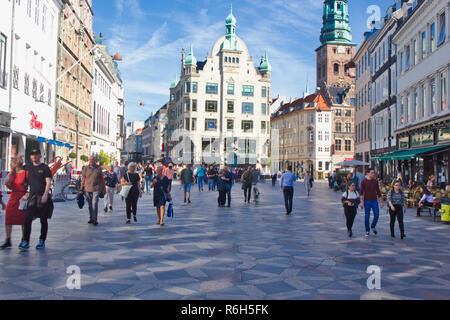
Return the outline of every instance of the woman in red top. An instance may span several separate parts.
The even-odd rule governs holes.
[[[22,233],[25,222],[26,211],[19,209],[21,198],[23,201],[27,201],[28,178],[27,173],[23,168],[23,155],[18,155],[11,160],[11,171],[6,178],[5,185],[12,191],[6,207],[5,223],[6,231],[6,241],[0,248],[5,249],[11,247],[11,241],[12,225],[18,225],[22,226]]]

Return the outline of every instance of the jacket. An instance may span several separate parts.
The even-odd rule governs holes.
[[[83,171],[82,174],[82,179],[81,190],[85,190],[84,191],[89,193],[96,192],[103,192],[105,188],[105,183],[102,168],[98,166],[91,168],[90,166],[86,166]]]

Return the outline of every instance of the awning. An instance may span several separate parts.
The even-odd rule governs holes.
[[[405,160],[410,160],[415,158],[419,155],[433,151],[434,151],[449,147],[448,145],[446,146],[439,146],[424,148],[408,150],[406,150],[390,153],[378,156],[379,157],[373,157],[372,160],[377,161],[385,161],[396,160],[400,161]]]

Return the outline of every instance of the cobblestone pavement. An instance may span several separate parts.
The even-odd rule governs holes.
[[[268,183],[260,186],[262,195],[259,204],[244,205],[239,184],[233,190],[233,203],[231,208],[217,208],[216,193],[193,191],[191,206],[183,204],[181,191],[178,184],[174,185],[175,203],[175,220],[168,219],[165,227],[157,226],[151,195],[147,195],[139,202],[138,224],[125,225],[124,205],[119,199],[113,213],[101,214],[97,228],[87,224],[88,212],[78,210],[75,203],[56,203],[54,218],[50,223],[47,250],[39,252],[34,249],[39,233],[39,222],[35,221],[32,236],[32,249],[26,253],[20,253],[17,248],[21,234],[17,226],[13,232],[13,249],[0,252],[0,299],[207,299],[442,299],[450,299],[450,226],[434,222],[428,218],[417,218],[412,210],[408,212],[406,220],[407,240],[390,239],[388,214],[382,210],[377,236],[365,237],[363,216],[360,211],[355,223],[355,238],[347,239],[343,211],[338,194],[330,191],[324,183],[317,183],[310,199],[306,198],[302,183],[297,185],[293,216],[286,216],[279,187],[275,189]],[[371,264],[382,267],[381,282],[382,290],[369,291],[367,287],[367,269]],[[66,289],[67,268],[74,265],[81,268],[81,290]],[[0,237],[4,238],[4,231],[0,230]],[[5,221],[2,213],[0,224]]]

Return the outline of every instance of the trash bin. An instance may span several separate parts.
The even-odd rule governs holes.
[[[441,211],[440,209],[441,214],[441,218],[442,222],[450,222],[450,204],[444,204],[444,202],[441,206]]]

